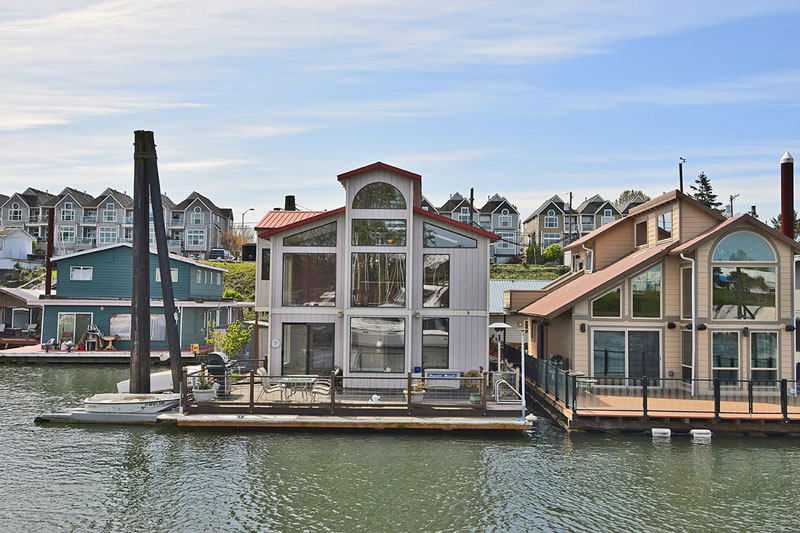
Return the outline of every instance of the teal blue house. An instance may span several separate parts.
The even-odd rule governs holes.
[[[43,343],[53,339],[59,346],[64,342],[72,342],[77,350],[88,348],[86,332],[90,325],[96,326],[104,336],[115,338],[112,345],[119,350],[130,350],[132,270],[132,246],[128,243],[119,243],[107,247],[91,249],[53,258],[57,274],[57,294],[40,300],[43,310],[41,337]],[[210,329],[226,327],[230,322],[241,318],[241,303],[223,299],[225,269],[202,263],[177,255],[170,254],[170,269],[177,312],[181,349],[188,350],[192,344],[204,344]],[[151,303],[151,350],[167,350],[160,272],[155,250],[151,250],[149,276]]]

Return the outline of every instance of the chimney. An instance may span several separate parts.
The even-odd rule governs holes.
[[[794,170],[793,159],[788,150],[783,156],[780,161],[781,171],[781,230],[783,234],[794,240],[794,229],[793,225],[794,219],[793,196],[793,190]]]
[[[295,195],[289,195],[285,196],[285,203],[284,210],[287,211],[296,211],[295,199]]]

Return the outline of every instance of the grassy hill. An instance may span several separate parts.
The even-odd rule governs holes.
[[[526,264],[491,264],[490,278],[495,279],[522,279],[551,280],[555,279],[567,272],[569,268],[563,265],[555,266],[536,265]]]
[[[224,278],[224,291],[227,293],[225,297],[232,297],[242,301],[254,301],[255,297],[255,286],[256,266],[255,262],[236,262],[202,261],[210,265],[225,268],[228,272]]]

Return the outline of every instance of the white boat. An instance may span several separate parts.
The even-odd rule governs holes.
[[[156,413],[173,408],[180,403],[180,394],[127,394],[105,393],[103,394],[96,394],[84,400],[84,408],[86,412],[95,413]]]
[[[165,371],[157,372],[151,374],[151,382],[150,391],[153,393],[171,391],[176,391],[173,387],[171,369]],[[201,370],[201,365],[184,366],[189,373],[188,384],[191,389],[196,378],[190,377]],[[118,393],[128,393],[130,390],[130,380],[125,380],[117,383],[117,387]]]

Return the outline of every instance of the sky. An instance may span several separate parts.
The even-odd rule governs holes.
[[[393,1],[329,0],[152,1],[3,0],[0,13],[0,192],[8,194],[31,186],[56,192],[69,185],[96,195],[107,186],[132,191],[134,130],[154,130],[163,191],[178,202],[194,189],[233,211],[238,224],[245,209],[247,225],[294,193],[301,208],[319,210],[343,206],[344,193],[335,176],[379,160],[423,175],[423,194],[439,206],[456,190],[466,195],[473,186],[478,202],[497,192],[509,198],[525,217],[550,196],[573,193],[576,203],[597,193],[614,200],[623,189],[641,189],[652,197],[678,187],[678,157],[685,157],[685,189],[703,171],[722,201],[736,194],[736,213],[755,205],[762,220],[776,215],[779,209],[779,161],[785,150],[800,156],[798,109],[800,102],[800,3],[779,1],[641,2],[418,0]]]

